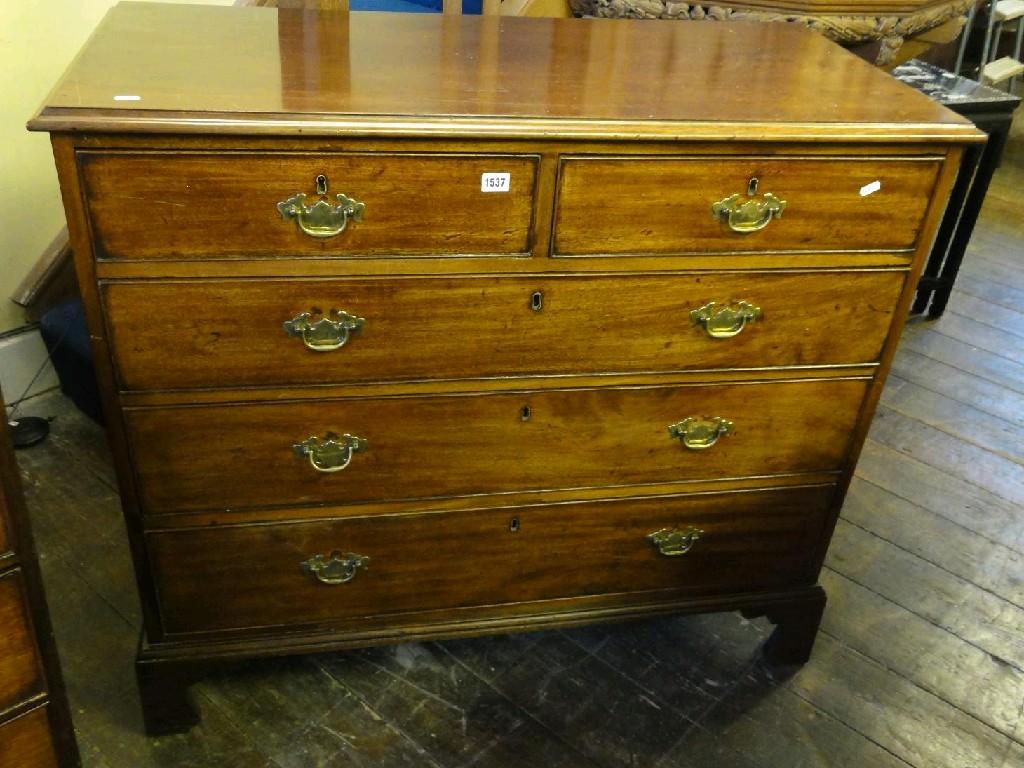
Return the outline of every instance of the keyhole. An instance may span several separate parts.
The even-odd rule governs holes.
[[[519,518],[512,518],[509,524],[509,530],[513,533],[517,533],[520,529],[520,522]]]
[[[529,405],[523,405],[520,412],[520,417],[522,422],[528,421],[531,417],[532,413],[531,409]]]
[[[531,296],[530,306],[533,311],[538,312],[542,310],[543,304],[543,295],[541,291],[535,291]]]
[[[318,195],[323,195],[327,194],[328,186],[328,180],[326,176],[321,174],[316,177],[316,191]]]
[[[748,181],[748,185],[747,196],[754,196],[757,192],[759,181],[757,177],[753,177]]]

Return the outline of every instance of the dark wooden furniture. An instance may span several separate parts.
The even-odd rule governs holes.
[[[80,765],[42,584],[25,509],[18,472],[5,418],[0,428],[0,768],[70,768]],[[4,403],[0,394],[0,409]]]
[[[152,730],[188,723],[186,686],[210,664],[259,656],[577,624],[677,612],[740,610],[778,623],[769,651],[780,662],[801,662],[809,655],[825,600],[816,577],[964,145],[985,138],[969,123],[807,30],[785,25],[706,26],[605,21],[347,14],[126,4],[115,7],[30,127],[50,131],[93,339],[146,620],[137,673]]]
[[[971,146],[966,153],[945,214],[938,230],[935,242],[918,285],[916,297],[911,310],[914,314],[928,313],[929,318],[939,318],[944,312],[995,170],[999,167],[1015,111],[1021,101],[1020,97],[947,72],[936,66],[915,59],[893,70],[894,76],[956,112],[968,118],[989,136],[987,144]]]

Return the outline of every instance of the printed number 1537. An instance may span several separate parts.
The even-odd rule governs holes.
[[[481,173],[481,192],[508,192],[510,189],[510,173]]]

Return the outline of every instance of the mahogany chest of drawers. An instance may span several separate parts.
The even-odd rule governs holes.
[[[778,624],[768,651],[784,663],[807,659],[825,602],[817,575],[919,273],[966,143],[984,139],[971,125],[807,30],[789,26],[346,14],[122,4],[112,11],[31,126],[51,133],[103,390],[146,621],[137,668],[150,728],[165,729],[186,721],[184,688],[210,663],[256,656],[558,626],[675,612],[741,610]]]

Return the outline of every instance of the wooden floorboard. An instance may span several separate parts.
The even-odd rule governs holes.
[[[870,741],[909,765],[932,768],[963,768],[970,765],[998,768],[1024,765],[1024,747],[947,702],[944,695],[936,695],[915,684],[903,671],[889,669],[849,647],[842,639],[823,631],[819,637],[812,660],[787,683],[793,690],[832,717],[843,722]]]
[[[827,590],[834,609],[827,614],[822,629],[852,649],[890,670],[896,670],[909,681],[1003,735],[1012,738],[1019,725],[1024,694],[1024,671],[915,613],[909,613],[904,606],[842,575],[839,571],[828,568],[822,574],[821,583]]]
[[[1024,315],[1012,306],[993,302],[959,291],[953,291],[947,308],[947,312],[959,315],[998,329],[1018,337],[1024,337]]]
[[[1019,508],[1024,504],[1024,477],[1020,465],[972,442],[968,442],[916,419],[905,416],[890,408],[882,406],[877,410],[870,434],[873,439],[938,470],[997,496]]]
[[[193,687],[203,723],[187,734],[155,739],[143,737],[132,666],[140,618],[110,461],[101,430],[54,393],[26,403],[24,412],[56,416],[50,440],[19,455],[85,768],[324,767],[427,768],[538,766],[545,768],[1017,768],[1024,765],[1024,218],[1024,141],[1016,143],[993,185],[948,310],[939,321],[914,320],[908,327],[849,493],[821,579],[831,596],[812,661],[799,669],[769,670],[758,653],[771,627],[733,614],[670,618],[610,626],[442,643],[410,644],[338,654],[254,662],[219,672]]]
[[[1004,386],[971,374],[960,369],[917,353],[905,346],[893,362],[889,382],[894,382],[898,379],[911,382],[930,391],[943,395],[972,408],[1018,426],[1024,426],[1024,394],[1018,393]]]
[[[982,349],[998,357],[1024,365],[1024,351],[1020,336],[1002,329],[949,311],[935,324],[935,330],[940,334]]]
[[[858,584],[902,606],[907,613],[924,619],[989,653],[1008,664],[1024,670],[1024,610],[1010,602],[922,559],[858,526],[841,521],[827,560],[829,567]]]
[[[969,271],[961,271],[957,278],[955,293],[981,299],[989,303],[1011,309],[1015,309],[1024,306],[1024,290],[1015,288]]]
[[[507,695],[462,664],[455,663],[448,649],[443,644],[409,644],[339,655],[318,656],[318,663],[324,671],[422,746],[432,760],[445,765],[510,765],[520,761],[527,765],[542,765],[554,768],[593,768],[597,764],[531,714],[514,704]]]
[[[1020,552],[1024,552],[1024,533],[1021,529],[1021,513],[1018,505],[977,486],[873,440],[869,439],[865,445],[857,469],[857,477],[865,479],[906,500],[923,505],[936,515],[951,521]]]
[[[533,634],[520,634],[483,641],[471,640],[447,643],[442,646],[451,662],[475,675],[559,739],[574,745],[596,764],[606,766],[652,765],[662,758],[689,726],[689,722],[676,710],[655,699],[629,678],[614,673],[599,659],[561,632]]]
[[[1024,463],[1024,427],[1012,421],[975,408],[960,401],[892,375],[884,391],[881,402],[884,407],[902,416],[922,423],[947,435],[1017,464]]]
[[[853,481],[843,509],[843,520],[864,530],[928,563],[944,570],[1024,609],[1024,555],[1019,551],[977,533],[969,528],[934,513],[928,509],[858,477]]]

